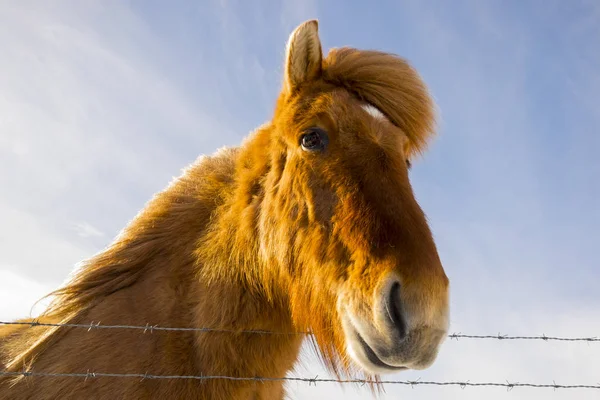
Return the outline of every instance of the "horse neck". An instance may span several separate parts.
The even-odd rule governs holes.
[[[294,331],[284,281],[276,272],[276,268],[265,263],[259,255],[260,241],[257,224],[262,192],[257,186],[269,169],[264,153],[269,133],[267,129],[258,129],[237,153],[235,159],[231,158],[230,182],[216,198],[221,199],[211,217],[211,222],[195,245],[194,254],[196,258],[196,283],[192,290],[191,297],[196,302],[193,308],[197,326],[214,327],[228,332],[200,333],[196,338],[196,345],[202,357],[202,364],[210,366],[208,372],[233,376],[254,376],[283,377],[293,366],[297,359],[304,336]]]

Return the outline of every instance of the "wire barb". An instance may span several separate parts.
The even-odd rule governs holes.
[[[507,392],[509,392],[514,388],[515,384],[510,383],[507,379],[506,381],[506,386]]]

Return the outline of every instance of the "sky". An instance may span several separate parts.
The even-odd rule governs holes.
[[[281,84],[285,43],[293,28],[307,19],[317,18],[324,51],[345,45],[393,52],[409,60],[423,76],[437,103],[440,116],[438,134],[427,153],[412,166],[411,179],[417,198],[429,219],[451,288],[451,331],[472,334],[548,335],[578,337],[600,336],[599,246],[600,242],[600,100],[600,4],[594,0],[465,1],[339,1],[221,1],[91,0],[19,1],[1,0],[0,5],[0,309],[0,321],[29,316],[34,302],[63,283],[79,262],[104,248],[151,197],[201,154],[210,154],[223,146],[237,146],[250,131],[269,119]],[[403,372],[385,377],[394,380],[600,384],[600,343],[533,342],[461,339],[445,341],[436,363],[428,370]],[[388,385],[380,398],[456,399],[591,399],[597,391],[513,388],[405,387]],[[291,399],[369,399],[367,388],[333,384],[289,383],[288,388]],[[306,350],[294,376],[328,377],[313,354]]]

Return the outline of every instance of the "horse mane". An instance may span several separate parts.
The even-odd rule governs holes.
[[[89,259],[82,261],[67,283],[40,299],[52,298],[51,302],[38,318],[27,320],[33,322],[57,324],[79,323],[78,319],[88,310],[113,293],[131,286],[138,282],[149,269],[164,268],[164,263],[152,261],[160,255],[191,262],[193,249],[180,247],[195,243],[194,240],[182,240],[182,245],[173,242],[172,238],[174,234],[181,238],[193,238],[203,230],[214,207],[223,202],[222,188],[230,184],[233,178],[234,164],[238,150],[233,148],[223,148],[211,156],[201,156],[194,163],[183,170],[183,174],[171,182],[166,189],[156,194],[117,236],[109,246]],[[5,366],[7,370],[19,370],[27,363],[31,363],[39,353],[45,349],[51,340],[58,340],[65,331],[56,326],[39,327],[36,334],[28,334],[26,341],[20,341],[4,349],[10,360]],[[190,223],[190,214],[199,216],[196,223]],[[201,182],[207,183],[202,188]]]
[[[376,107],[395,125],[403,131],[408,140],[407,156],[411,157],[422,153],[435,132],[435,105],[424,82],[420,77],[419,73],[402,58],[394,54],[373,50],[362,50],[346,47],[332,49],[323,61],[323,79],[335,86],[344,88],[362,100]]]
[[[191,165],[184,169],[181,176],[171,181],[167,188],[155,195],[119,234],[111,245],[88,260],[84,261],[69,283],[46,296],[55,296],[43,316],[56,318],[87,309],[103,297],[135,284],[147,267],[147,263],[165,250],[165,245],[172,246],[172,232],[184,237],[193,233],[193,228],[181,229],[189,220],[177,218],[183,214],[198,211],[198,205],[203,199],[198,197],[209,197],[213,202],[213,207],[224,201],[219,192],[222,186],[231,182],[234,172],[234,159],[237,154],[237,149],[223,148],[211,156],[201,156]],[[212,178],[205,188],[198,188],[200,182]],[[206,207],[201,207],[199,215],[207,213]],[[207,223],[201,220],[200,224]]]

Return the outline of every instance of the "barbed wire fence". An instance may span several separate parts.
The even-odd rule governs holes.
[[[600,390],[600,382],[594,385],[582,384],[565,385],[554,382],[550,383],[492,382],[444,381],[397,380],[337,379],[333,378],[305,377],[238,377],[218,375],[160,375],[145,373],[116,373],[91,371],[67,373],[56,373],[41,371],[26,370],[20,371],[8,371],[4,370],[0,372],[0,377],[67,377],[88,380],[102,378],[115,378],[149,380],[196,380],[200,381],[217,380],[266,382],[280,381],[307,383],[312,386],[321,383],[356,384],[376,384],[401,385],[414,387],[419,386],[455,386],[463,389],[467,387],[501,387],[510,390],[518,387],[541,389],[593,389]],[[279,332],[264,330],[242,330],[202,327],[166,327],[155,325],[111,325],[91,322],[87,324],[41,322],[35,319],[29,322],[17,321],[0,321],[0,325],[27,326],[32,328],[41,327],[74,328],[91,330],[114,329],[123,329],[138,330],[142,334],[166,331],[228,333],[240,334],[301,335],[311,335],[311,332]],[[544,334],[535,336],[514,336],[502,334],[492,335],[473,335],[458,333],[453,333],[446,336],[452,340],[466,339],[471,340],[485,339],[494,340],[509,340],[579,342],[600,342],[600,337],[568,337],[548,336]]]

